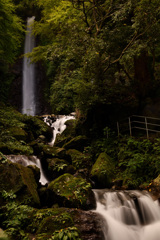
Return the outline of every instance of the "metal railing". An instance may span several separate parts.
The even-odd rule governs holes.
[[[132,137],[135,131],[136,130],[141,131],[145,131],[146,133],[147,138],[149,138],[149,134],[152,133],[150,132],[160,134],[160,118],[154,118],[145,116],[133,115],[129,117],[128,118],[128,122],[127,119],[122,120],[124,121],[117,122],[117,128],[118,136],[122,133],[123,135],[123,133],[128,131],[128,132]]]

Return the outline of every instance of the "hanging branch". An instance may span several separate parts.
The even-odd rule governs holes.
[[[149,28],[155,24],[155,21],[154,23],[150,25],[146,28],[144,32],[143,32],[138,35],[138,32],[136,32],[131,40],[128,45],[124,48],[119,57],[108,65],[104,70],[105,73],[109,68],[110,66],[111,65],[119,61],[120,61],[120,60],[126,52],[130,46],[132,46],[136,40],[145,34]]]

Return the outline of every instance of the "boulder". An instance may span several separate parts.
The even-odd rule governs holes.
[[[78,171],[78,169],[82,169],[87,168],[89,170],[91,168],[92,164],[92,159],[90,155],[85,153],[83,153],[75,149],[69,149],[67,152],[67,153],[71,158],[73,167],[74,166]]]
[[[91,178],[95,183],[95,187],[98,188],[109,188],[111,187],[112,179],[114,176],[115,168],[114,163],[113,163],[111,158],[104,152],[102,153],[101,153],[92,167],[91,172]]]
[[[89,183],[84,179],[80,177],[76,177],[68,173],[65,174],[52,181],[48,186],[48,190],[50,191],[50,195],[56,195],[57,200],[56,201],[60,205],[58,206],[73,207],[89,210],[87,209],[91,209],[95,207],[95,200],[94,195],[91,189],[91,184]],[[54,200],[56,199],[53,196]]]
[[[4,191],[8,193],[11,191],[17,196],[17,201],[20,203],[24,204],[28,204],[32,206],[38,206],[40,205],[40,201],[37,190],[37,184],[34,175],[35,174],[31,168],[25,167],[21,165],[16,163],[12,163],[12,162],[8,160],[3,160],[1,157],[0,166],[0,173],[1,171],[0,178],[0,202],[5,204],[4,200],[2,196]]]
[[[61,174],[62,176],[65,172],[66,174],[67,168],[69,165],[70,164],[66,161],[62,159],[56,158],[50,158],[52,159],[48,159],[46,160],[48,164],[48,173],[50,177],[52,180],[60,176]]]
[[[24,116],[23,121],[25,124],[25,130],[28,132],[32,133],[32,134],[34,138],[35,139],[36,139],[41,135],[45,136],[48,142],[49,141],[52,139],[53,133],[52,128],[47,125],[40,117]]]

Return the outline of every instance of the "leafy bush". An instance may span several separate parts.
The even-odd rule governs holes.
[[[48,240],[81,240],[79,236],[78,229],[75,227],[69,227],[65,229],[61,229],[60,231],[55,231],[51,238]]]
[[[118,166],[120,171],[119,176],[121,176],[124,180],[124,184],[126,184],[132,187],[137,187],[141,184],[145,182],[149,183],[152,179],[154,179],[160,172],[160,154],[159,139],[154,139],[156,140],[152,143],[150,140],[146,139],[140,140],[130,137],[124,141],[124,139],[119,143],[118,162]]]

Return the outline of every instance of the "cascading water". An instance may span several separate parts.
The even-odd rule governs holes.
[[[53,146],[55,141],[56,137],[57,134],[61,134],[66,128],[65,122],[68,120],[75,119],[75,117],[71,115],[65,116],[67,115],[60,115],[58,116],[57,116],[55,121],[52,122],[52,119],[51,122],[49,117],[50,116],[48,116],[44,118],[44,122],[45,122],[50,126],[53,128],[53,136],[52,141],[48,144],[51,146]]]
[[[153,201],[151,197],[147,192],[143,193],[139,191],[124,191],[110,192],[106,190],[94,190],[95,198],[96,196],[97,207],[95,211],[96,212],[103,216],[107,223],[103,227],[104,234],[105,236],[105,240],[160,240],[160,207],[158,201]]]
[[[23,97],[22,102],[22,113],[25,114],[34,116],[36,113],[35,94],[35,64],[30,62],[30,59],[26,57],[24,57],[23,66],[23,75],[22,94]],[[27,19],[27,30],[25,40],[25,47],[24,52],[25,54],[31,52],[32,50],[35,46],[35,39],[32,33],[32,28],[34,21],[34,17],[32,17]]]
[[[43,185],[44,185],[49,182],[45,175],[42,168],[40,160],[35,156],[29,156],[29,157],[22,155],[6,155],[6,158],[15,163],[21,164],[22,165],[26,167],[30,165],[34,165],[38,167],[40,170],[40,178],[39,182]],[[45,122],[53,128],[53,138],[50,144],[51,145],[53,146],[54,142],[55,142],[56,136],[58,133],[60,134],[64,131],[66,127],[65,122],[70,119],[75,119],[75,117],[73,116],[57,116],[56,120],[54,119],[50,119],[49,117],[45,117],[44,120]]]
[[[29,157],[22,155],[6,155],[7,159],[8,159],[14,163],[17,163],[22,165],[26,167],[30,165],[34,165],[38,167],[40,170],[40,178],[39,182],[43,185],[45,185],[48,181],[45,176],[43,172],[43,171],[40,160],[35,156],[29,156]]]

